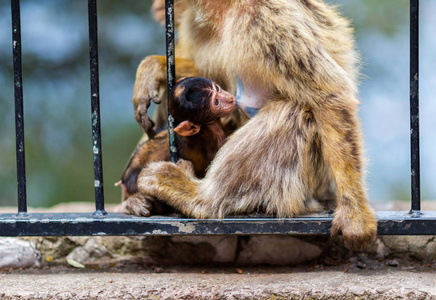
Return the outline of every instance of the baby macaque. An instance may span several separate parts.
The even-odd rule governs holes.
[[[220,118],[224,117],[232,113],[236,107],[235,97],[223,89],[211,79],[196,77],[187,77],[178,81],[170,95],[169,104],[169,109],[174,121],[175,140],[179,157],[193,163],[195,175],[201,178],[205,175],[206,169],[224,143],[226,136],[221,126]],[[156,213],[166,212],[166,205],[157,202],[153,199],[139,194],[137,188],[137,178],[142,169],[152,162],[163,161],[170,161],[169,140],[168,130],[163,130],[153,138],[138,145],[131,157],[121,179],[116,185],[121,185],[123,192],[123,200],[129,198],[123,202],[123,212],[138,215],[149,216],[153,209]],[[126,204],[130,201],[136,201],[147,198],[149,204],[147,208]],[[136,207],[142,211],[131,211],[132,207]]]

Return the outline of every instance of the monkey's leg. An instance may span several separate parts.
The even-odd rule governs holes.
[[[333,237],[342,231],[346,247],[353,250],[360,250],[365,248],[372,242],[375,237],[377,228],[377,224],[373,210],[369,206],[366,193],[364,186],[363,169],[362,137],[357,118],[357,102],[347,101],[340,102],[340,99],[335,98],[327,105],[321,107],[315,115],[322,141],[323,154],[330,165],[337,188],[337,208],[334,215],[331,232]]]

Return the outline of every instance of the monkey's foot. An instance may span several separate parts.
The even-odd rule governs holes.
[[[136,193],[128,198],[128,199],[122,202],[122,206],[121,208],[123,213],[130,214],[138,216],[142,216],[146,217],[150,216],[153,209],[153,207],[154,197],[144,196],[139,193]]]
[[[373,211],[367,207],[366,209],[362,209],[354,212],[348,209],[338,208],[335,213],[332,224],[331,233],[332,238],[336,237],[340,233],[342,233],[344,239],[344,243],[347,248],[354,251],[359,251],[368,247],[375,239],[377,232],[377,221]]]

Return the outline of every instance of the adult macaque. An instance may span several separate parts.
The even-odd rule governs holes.
[[[224,117],[232,113],[236,107],[235,97],[223,89],[210,79],[194,77],[179,80],[170,95],[169,104],[170,112],[174,119],[176,147],[181,158],[191,161],[194,167],[195,176],[204,177],[207,168],[218,150],[224,143],[226,136],[221,126],[220,118]],[[137,193],[137,179],[142,169],[152,162],[161,161],[170,161],[169,140],[169,131],[165,130],[157,134],[154,138],[139,145],[130,160],[123,174],[121,181],[116,184],[123,187],[124,196],[129,198],[122,205],[122,210],[127,213],[148,216],[152,210],[162,213],[165,208],[159,209],[160,205],[156,203],[152,197],[145,197]],[[147,201],[146,207],[136,205],[139,201]]]
[[[177,77],[193,73],[213,79],[224,88],[234,92],[237,80],[244,90],[241,100],[243,105],[258,110],[257,114],[231,136],[212,162],[204,179],[198,181],[190,170],[189,163],[183,161],[176,165],[169,162],[151,163],[138,179],[138,189],[144,195],[155,197],[169,204],[188,216],[198,218],[213,218],[261,210],[279,217],[293,217],[321,209],[317,201],[335,193],[337,205],[330,233],[334,236],[342,232],[347,248],[355,250],[366,248],[376,235],[376,219],[368,203],[365,189],[361,131],[358,118],[357,79],[359,58],[354,49],[354,42],[348,21],[340,16],[336,10],[319,0],[185,0],[186,7],[180,16],[176,66]],[[133,99],[137,120],[145,129],[149,129],[145,112],[150,100],[155,100],[160,86],[165,83],[165,58],[147,57],[138,68]]]

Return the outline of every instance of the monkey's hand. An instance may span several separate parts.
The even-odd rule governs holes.
[[[162,85],[166,83],[166,76],[165,71],[166,59],[162,56],[148,56],[142,61],[138,67],[133,92],[133,96],[132,100],[134,107],[134,115],[136,120],[144,131],[148,133],[152,132],[154,124],[149,118],[147,114],[148,109],[152,101],[158,104],[163,100],[159,96],[159,90]]]
[[[155,202],[155,198],[150,196],[145,196],[139,193],[135,193],[134,195],[130,196],[127,200],[123,201],[121,206],[121,210],[123,213],[130,214],[138,216],[142,216],[146,217],[150,216],[153,209],[153,203]]]
[[[341,231],[343,236],[345,245],[348,249],[355,251],[359,251],[367,248],[376,237],[377,229],[377,221],[371,208],[365,206],[360,209],[352,209],[339,207],[335,212],[332,224],[331,235],[334,239]]]

